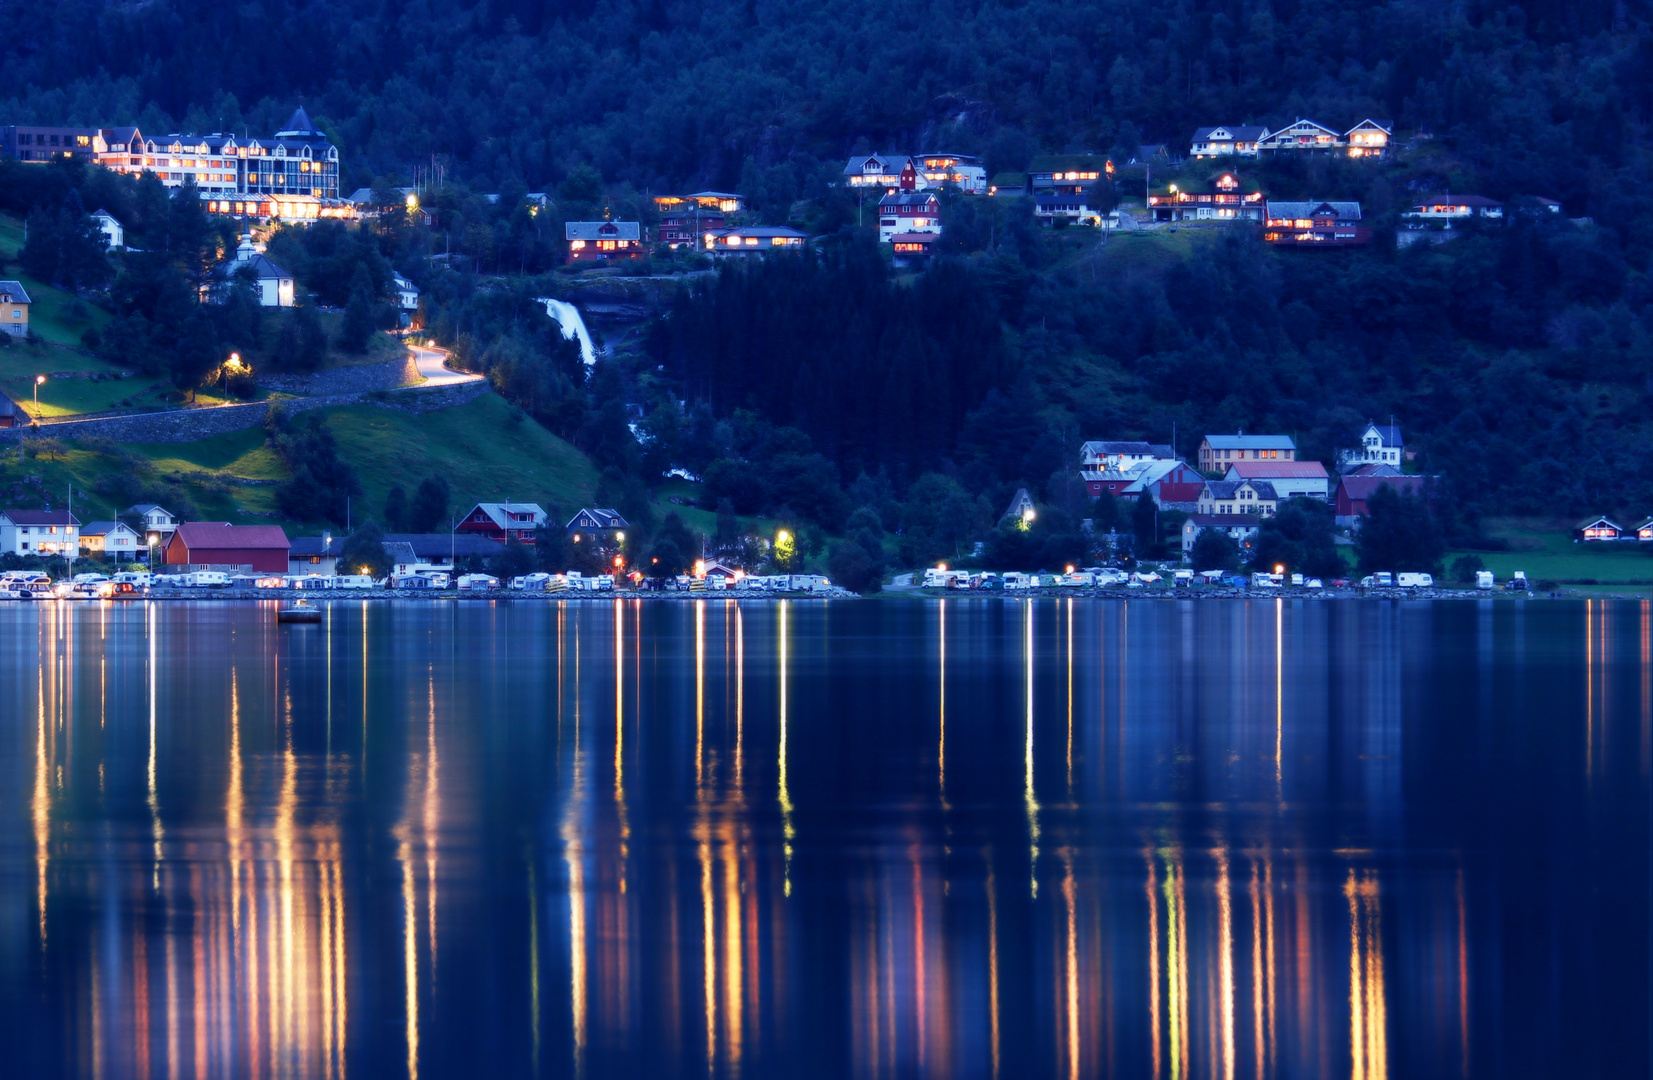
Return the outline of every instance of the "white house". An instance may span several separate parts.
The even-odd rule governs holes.
[[[1252,544],[1260,530],[1260,518],[1247,515],[1229,515],[1195,514],[1185,518],[1182,535],[1182,551],[1185,558],[1189,557],[1200,534],[1208,529],[1217,529],[1232,538],[1243,552]],[[1214,569],[1209,567],[1196,567],[1196,569]]]
[[[874,154],[851,158],[842,172],[844,183],[851,188],[867,189],[872,188],[891,190],[899,189],[914,190],[928,185],[924,175],[910,156]]]
[[[145,545],[154,544],[162,547],[176,530],[178,525],[178,519],[163,508],[155,504],[137,504],[128,508],[126,514],[140,519],[140,526],[144,534]]]
[[[891,243],[895,235],[909,233],[925,233],[940,234],[942,230],[939,201],[931,191],[898,191],[884,195],[879,201],[879,238],[882,243]]]
[[[1190,150],[1191,156],[1198,158],[1221,156],[1257,157],[1257,144],[1267,133],[1266,127],[1247,125],[1220,125],[1197,129],[1193,137]]]
[[[1153,444],[1143,441],[1090,440],[1080,446],[1080,465],[1082,469],[1113,470],[1123,471],[1137,464],[1154,461],[1178,461],[1172,447],[1166,444]]]
[[[117,521],[96,521],[82,526],[79,533],[80,549],[88,555],[100,556],[112,561],[129,561],[135,559],[144,545],[142,539],[136,531],[124,523]]]
[[[1338,463],[1341,471],[1348,471],[1363,465],[1387,465],[1399,470],[1404,454],[1404,445],[1400,430],[1397,425],[1377,425],[1369,421],[1361,439],[1361,447],[1340,450]]]
[[[404,311],[412,312],[417,310],[418,306],[420,291],[414,284],[399,273],[394,273],[393,279],[399,306]]]
[[[243,239],[233,259],[221,265],[217,272],[225,286],[244,268],[250,268],[255,278],[255,289],[261,307],[293,307],[295,300],[295,280],[291,274],[268,258],[261,249],[262,245],[255,245],[249,237]]]
[[[0,552],[25,556],[78,555],[80,522],[67,510],[41,510],[7,509],[0,512]]]
[[[111,249],[120,249],[125,247],[124,240],[124,229],[121,223],[105,210],[101,208],[95,212],[91,216],[105,236],[106,240],[106,246]]]

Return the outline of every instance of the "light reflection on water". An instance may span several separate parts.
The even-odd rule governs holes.
[[[613,602],[330,603],[323,626],[277,628],[269,606],[227,603],[11,606],[0,611],[0,1010],[0,1051],[27,1074],[105,1076],[894,1076],[1396,1077],[1646,1073],[1648,798],[1653,708],[1648,604],[1223,602],[651,603]]]

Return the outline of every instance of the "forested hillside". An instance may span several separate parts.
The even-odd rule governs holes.
[[[1485,178],[1488,195],[1544,190],[1581,215],[1635,196],[1624,169],[1638,161],[1641,129],[1653,115],[1653,37],[1646,0],[1340,3],[1252,0],[1146,5],[1114,0],[930,0],[746,1],[594,0],[250,0],[234,4],[66,0],[49,4],[8,4],[0,55],[0,113],[24,122],[137,123],[154,130],[274,129],[301,100],[343,148],[347,186],[444,158],[455,177],[497,187],[513,177],[539,190],[582,161],[638,187],[756,184],[772,190],[777,203],[805,192],[855,148],[948,149],[985,154],[993,171],[1021,169],[1035,152],[1134,146],[1139,141],[1185,141],[1196,124],[1287,121],[1306,114],[1349,123],[1371,114],[1453,139]]]

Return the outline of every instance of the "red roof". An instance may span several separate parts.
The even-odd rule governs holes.
[[[1420,495],[1423,487],[1429,477],[1413,475],[1411,476],[1345,476],[1340,483],[1344,497],[1354,501],[1364,501],[1385,484],[1390,486],[1398,493],[1412,492]]]
[[[276,549],[287,551],[290,545],[283,529],[274,525],[239,526],[218,522],[187,522],[179,525],[176,534],[179,540],[188,548],[217,549]]]
[[[1307,478],[1328,479],[1328,472],[1319,461],[1258,461],[1246,460],[1229,463],[1230,470],[1243,479]]]

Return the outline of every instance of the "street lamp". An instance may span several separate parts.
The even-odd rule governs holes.
[[[38,387],[46,381],[46,376],[43,374],[37,374],[34,381],[34,408],[37,418],[39,414],[38,401]]]
[[[227,388],[227,375],[232,370],[239,373],[243,366],[238,353],[233,351],[221,366],[221,396],[227,400],[228,395]]]

